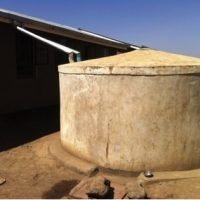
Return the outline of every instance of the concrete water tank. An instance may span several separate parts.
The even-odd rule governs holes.
[[[200,167],[200,59],[147,49],[142,49],[131,52],[109,57],[59,66],[61,111],[61,140],[64,147],[74,155],[103,167],[119,170],[131,171],[135,172],[149,169],[154,170],[182,170],[196,168]]]

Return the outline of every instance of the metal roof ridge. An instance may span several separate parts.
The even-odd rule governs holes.
[[[89,31],[83,28],[78,28],[79,31],[80,29],[80,31],[94,35],[97,35],[99,37],[108,39],[114,41],[112,42],[122,43],[120,44],[130,45],[131,48],[137,48],[135,49],[140,48],[140,46],[126,42],[116,39],[112,38],[113,37],[106,36],[102,34],[96,33],[92,31]]]
[[[41,19],[36,17],[34,17],[24,14],[19,13],[14,11],[8,10],[1,8],[0,9],[0,14],[3,13],[8,15],[15,16],[23,18],[37,22],[42,23],[44,24],[53,26],[58,28],[62,28],[64,29],[73,31],[79,33],[92,36],[92,37],[110,41],[116,43],[123,45],[126,45],[130,47],[130,48],[134,48],[137,49],[141,47],[130,43],[125,42],[100,34],[85,30],[85,29],[80,28],[76,28],[69,26],[68,26],[54,22],[46,20]]]
[[[32,20],[43,23],[50,25],[56,26],[59,27],[68,29],[79,32],[80,31],[76,28],[74,28],[70,26],[68,26],[54,22],[42,19],[35,17],[30,16],[25,14],[22,14],[17,12],[4,9],[0,8],[0,12],[2,12],[6,14],[17,15],[15,16],[21,17]]]

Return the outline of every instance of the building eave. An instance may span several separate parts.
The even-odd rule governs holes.
[[[32,17],[14,12],[2,9],[0,9],[0,21],[7,23],[14,23],[16,22],[23,27],[37,30],[54,34],[79,40],[92,43],[115,48],[123,50],[127,50],[133,47],[139,48],[138,47],[138,46],[131,44],[130,44],[117,40],[104,36],[102,36],[98,34],[87,34],[91,32],[81,30],[67,26],[51,22],[33,17]]]

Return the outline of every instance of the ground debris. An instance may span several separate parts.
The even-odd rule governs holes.
[[[6,179],[1,177],[0,178],[0,185],[3,185],[6,181]]]
[[[132,181],[134,182],[128,182],[125,186],[126,197],[130,199],[144,199],[146,196],[143,186],[138,183],[137,181]]]
[[[110,193],[111,189],[110,185],[110,181],[105,178],[106,177],[100,176],[96,176],[98,177],[92,177],[83,179],[76,187],[72,189],[69,195],[75,198],[105,198]]]

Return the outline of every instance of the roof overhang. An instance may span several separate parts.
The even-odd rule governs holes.
[[[100,37],[100,35],[96,34],[92,34],[89,32],[58,24],[43,20],[28,16],[13,12],[1,9],[0,10],[0,21],[7,23],[16,23],[21,26],[25,28],[28,28],[37,30],[54,34],[71,38],[100,45],[107,46],[123,50],[127,50],[131,48],[134,49],[132,48],[138,49],[139,47],[138,46],[126,43],[113,39],[103,36],[105,37]]]

